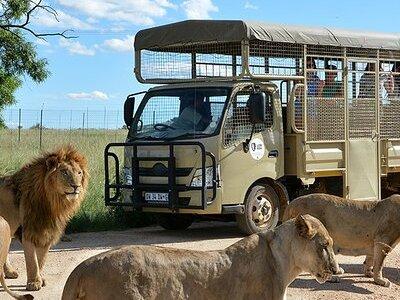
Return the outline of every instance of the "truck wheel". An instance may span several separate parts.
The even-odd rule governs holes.
[[[167,230],[184,230],[188,228],[193,222],[194,218],[192,215],[180,214],[170,214],[164,213],[166,214],[158,214],[157,217],[158,224],[162,227]]]
[[[259,184],[252,187],[251,188],[245,201],[244,214],[236,215],[236,220],[241,231],[247,234],[251,234],[259,232],[263,230],[273,229],[277,225],[279,218],[279,197],[273,188],[267,184]]]

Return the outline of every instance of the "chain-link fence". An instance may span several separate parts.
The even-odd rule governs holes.
[[[118,110],[75,110],[51,110],[7,109],[2,112],[3,119],[7,128],[14,129],[32,129],[41,126],[48,129],[119,129],[123,127],[123,112]]]
[[[1,112],[1,116],[3,120],[7,130],[3,131],[3,135],[7,135],[7,139],[11,142],[20,141],[27,137],[40,147],[46,142],[46,137],[57,135],[62,136],[65,141],[70,141],[69,137],[96,135],[106,135],[110,137],[113,142],[113,132],[115,132],[115,139],[120,138],[122,132],[126,133],[124,124],[122,110],[77,110],[47,110],[43,109],[39,110],[21,109],[7,109]]]

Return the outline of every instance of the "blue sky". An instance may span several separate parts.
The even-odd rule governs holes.
[[[37,30],[47,32],[73,28],[78,38],[66,40],[56,37],[48,38],[46,42],[36,40],[39,57],[48,58],[51,75],[43,84],[37,84],[25,78],[23,86],[16,94],[18,103],[11,108],[36,109],[59,109],[120,110],[127,94],[149,88],[138,83],[133,74],[133,42],[135,33],[141,29],[187,19],[244,19],[278,23],[338,27],[343,28],[390,32],[400,32],[400,1],[320,1],[277,1],[243,0],[234,1],[222,0],[124,0],[55,0],[46,2],[58,10],[59,22],[55,21],[51,15],[42,13],[35,16],[32,24]]]

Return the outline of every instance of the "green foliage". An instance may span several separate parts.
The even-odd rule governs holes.
[[[15,101],[14,93],[22,85],[21,77],[28,76],[34,81],[39,83],[45,80],[49,74],[47,70],[47,61],[38,57],[36,51],[37,50],[34,44],[28,40],[24,33],[24,28],[30,24],[24,24],[29,18],[32,1],[26,0],[2,0],[0,3],[0,111],[7,105],[13,104]],[[22,22],[20,27],[14,27],[17,22]]]

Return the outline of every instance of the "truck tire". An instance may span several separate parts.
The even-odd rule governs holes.
[[[258,184],[251,187],[245,200],[244,214],[237,214],[236,218],[239,229],[246,234],[251,234],[266,230],[272,229],[277,225],[279,218],[279,197],[273,188],[267,184]]]
[[[157,217],[157,221],[160,226],[167,230],[184,230],[188,228],[193,222],[195,218],[191,215],[183,214],[170,214],[166,213],[164,214],[158,214]]]

